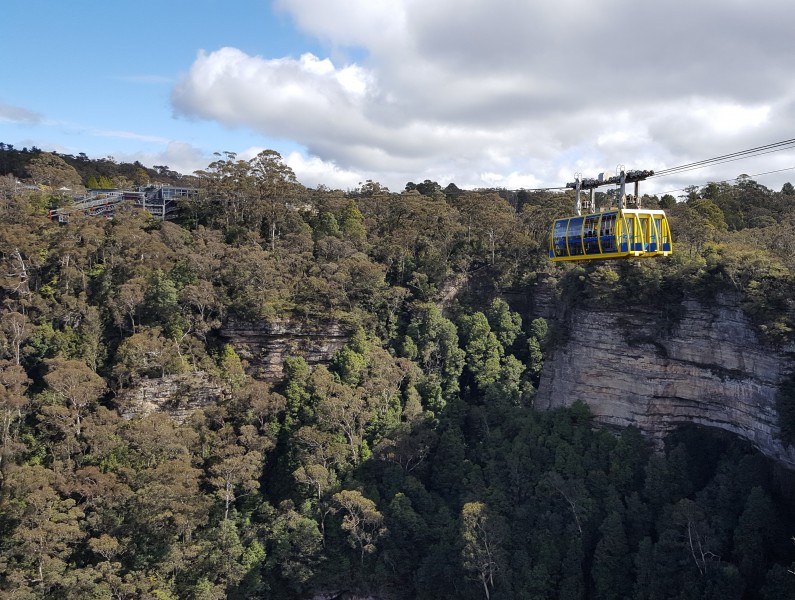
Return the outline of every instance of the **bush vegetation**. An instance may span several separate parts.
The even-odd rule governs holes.
[[[500,297],[505,289],[531,294],[539,277],[560,281],[561,298],[595,308],[649,307],[672,329],[683,297],[736,293],[771,350],[792,343],[794,231],[791,186],[778,194],[742,177],[735,185],[711,184],[670,207],[676,255],[670,260],[580,266],[550,265],[545,256],[550,222],[569,211],[570,195],[461,190],[427,181],[395,194],[372,181],[351,192],[303,188],[275,151],[242,162],[229,152],[193,176],[102,161],[16,150],[0,148],[0,590],[15,598],[304,598],[319,590],[370,592],[385,598],[783,598],[793,587],[787,570],[795,557],[789,478],[736,438],[693,429],[681,430],[656,454],[637,430],[595,431],[585,404],[546,413],[532,409],[545,353],[560,334],[544,320],[523,317]],[[254,323],[278,319],[342,323],[350,340],[327,364],[311,367],[297,355],[285,361],[283,381],[270,385],[246,374],[246,365],[222,334],[230,318]],[[73,214],[65,226],[47,220],[47,209],[63,202],[58,181],[89,187],[105,182],[133,183],[179,182],[200,189],[200,198],[181,207],[181,222],[158,222],[134,210],[120,210],[111,221]],[[164,414],[121,418],[118,398],[144,380],[206,372],[227,389],[227,399],[178,423]],[[473,291],[450,305],[451,283],[465,278]],[[785,436],[795,431],[795,411],[781,409]],[[32,176],[43,185],[22,191],[13,178]]]

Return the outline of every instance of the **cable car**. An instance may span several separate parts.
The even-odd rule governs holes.
[[[598,179],[582,180],[578,174],[574,182],[566,185],[576,190],[576,216],[555,220],[550,236],[549,258],[553,261],[577,261],[637,257],[666,256],[672,254],[672,241],[668,221],[664,210],[623,207],[627,199],[625,192],[625,182],[635,182],[635,198],[639,205],[638,182],[654,173],[650,171],[626,171],[622,169],[619,175],[607,179],[601,173]],[[592,192],[597,186],[620,183],[618,208],[596,213]],[[581,215],[580,193],[581,189],[590,189],[589,214]]]
[[[549,255],[551,260],[556,261],[588,260],[632,257],[669,256],[672,251],[671,237],[668,222],[664,211],[648,209],[622,209],[555,220],[553,227]]]

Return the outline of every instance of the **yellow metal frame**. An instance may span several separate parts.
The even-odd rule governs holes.
[[[578,261],[659,256],[669,256],[673,250],[670,228],[664,211],[652,209],[621,209],[559,219],[553,223],[550,239],[549,257],[553,261]],[[560,234],[565,224],[565,236]],[[572,229],[573,221],[578,229]],[[555,236],[556,229],[559,235]]]

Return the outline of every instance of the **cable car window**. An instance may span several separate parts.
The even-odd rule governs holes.
[[[658,250],[658,233],[659,231],[658,226],[658,222],[653,216],[649,219],[650,235],[650,250]]]
[[[582,217],[577,217],[569,220],[568,237],[568,247],[570,256],[581,255],[583,254],[582,238],[582,233],[584,218]]]
[[[648,220],[646,217],[642,217],[639,219],[640,227],[640,249],[645,250],[649,250],[649,226]]]
[[[602,216],[600,227],[601,247],[603,253],[617,252],[615,236],[616,213],[609,213]]]
[[[566,237],[568,222],[567,218],[555,222],[553,234],[553,244],[554,254],[556,257],[561,256],[566,256],[568,255],[566,243]]]
[[[624,233],[622,237],[622,241],[623,251],[630,250],[634,250],[635,232],[634,221],[630,218],[624,220],[625,228]]]
[[[599,219],[599,215],[595,215],[586,217],[584,227],[584,233],[583,233],[585,249],[585,254],[599,254],[598,231]]]
[[[608,213],[603,215],[600,227],[601,231],[600,236],[610,235],[614,235],[615,231],[616,215],[615,213]]]

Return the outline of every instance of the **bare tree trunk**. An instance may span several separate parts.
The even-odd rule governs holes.
[[[18,263],[18,272],[8,274],[11,276],[19,276],[19,283],[15,286],[13,291],[25,296],[29,293],[27,269],[23,258],[19,249],[15,248],[13,255]]]
[[[225,484],[225,510],[224,521],[228,521],[228,515],[231,502],[232,492],[232,485],[231,480],[227,477]]]

